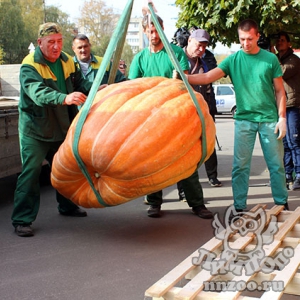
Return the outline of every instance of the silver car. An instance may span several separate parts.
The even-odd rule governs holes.
[[[216,101],[217,110],[219,114],[224,113],[230,113],[234,116],[236,109],[236,101],[234,88],[232,84],[215,84],[217,85],[213,85]]]

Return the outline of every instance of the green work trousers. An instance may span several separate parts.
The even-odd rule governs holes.
[[[204,204],[203,191],[201,184],[200,184],[198,171],[196,168],[196,171],[189,177],[185,179],[180,181],[181,184],[184,191],[187,202],[190,207],[196,207]],[[147,196],[147,200],[150,205],[161,205],[163,201],[162,196],[162,191],[159,191],[152,194],[148,195]]]
[[[38,140],[21,134],[19,135],[20,145],[20,149],[22,165],[22,171],[18,178],[14,198],[14,207],[12,215],[12,222],[13,226],[22,225],[31,225],[37,216],[40,204],[40,189],[39,178],[43,161],[46,159],[51,166],[54,155],[62,142],[51,142]],[[58,208],[59,212],[69,212],[79,207],[56,191],[56,197],[58,204]]]
[[[251,163],[253,151],[257,135],[258,135],[264,158],[268,168],[270,176],[271,189],[273,198],[276,205],[283,205],[287,203],[288,195],[286,186],[285,173],[283,162],[283,156],[284,152],[282,140],[278,140],[276,134],[274,133],[276,122],[268,123],[257,123],[244,120],[235,120],[234,141],[234,152],[232,174],[232,186],[234,202],[234,207],[237,209],[247,209],[247,198],[248,192]]]

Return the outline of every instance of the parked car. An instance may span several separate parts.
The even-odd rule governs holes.
[[[213,85],[216,101],[217,110],[219,114],[226,113],[230,113],[234,116],[236,109],[236,101],[234,88],[232,84],[215,84],[217,85]]]

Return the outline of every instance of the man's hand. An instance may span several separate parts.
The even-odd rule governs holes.
[[[280,117],[276,125],[274,133],[277,134],[279,130],[279,134],[277,139],[281,139],[285,137],[286,133],[286,118]]]
[[[99,86],[98,91],[99,91],[107,87],[109,85],[107,84],[103,84]]]
[[[84,104],[86,100],[87,96],[80,92],[74,92],[72,93],[67,95],[67,97],[65,99],[63,104],[68,105],[75,105],[79,106]]]

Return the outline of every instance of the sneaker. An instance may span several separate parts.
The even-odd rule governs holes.
[[[300,178],[296,178],[292,186],[292,190],[300,189]]]
[[[144,204],[149,205],[149,203],[147,199],[147,196],[144,196],[144,201],[143,199]]]
[[[212,219],[213,217],[213,213],[206,208],[205,205],[199,205],[201,206],[194,207],[192,208],[192,212],[201,218],[206,219]]]
[[[293,182],[293,178],[286,178],[286,184],[287,190],[291,190],[292,188]]]
[[[209,180],[209,184],[213,187],[221,187],[222,185],[222,183],[216,178],[210,178]]]
[[[148,217],[156,218],[161,217],[161,206],[159,205],[150,205],[150,207],[148,209]]]
[[[181,190],[178,190],[179,201],[187,202],[186,201],[186,199],[185,194],[183,190],[184,189],[179,189]]]
[[[75,209],[70,211],[64,212],[59,212],[60,214],[65,216],[80,217],[86,217],[87,215],[86,211],[83,210],[79,208],[77,208]]]
[[[34,236],[34,234],[33,230],[30,225],[18,225],[15,227],[15,231],[18,236],[23,237],[27,237]]]

